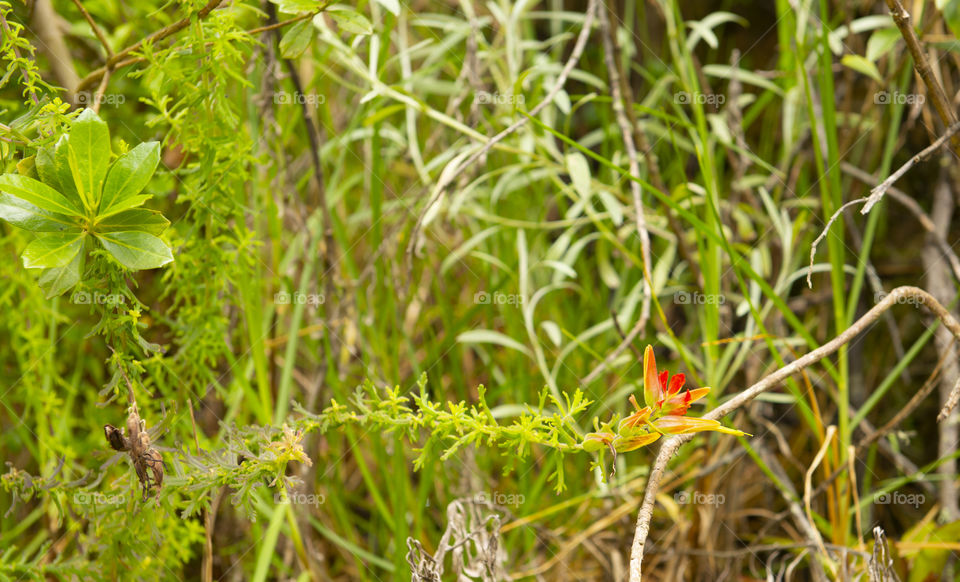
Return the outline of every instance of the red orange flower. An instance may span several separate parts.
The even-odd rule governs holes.
[[[655,442],[664,434],[682,434],[706,431],[712,431],[739,436],[748,434],[725,426],[715,420],[684,416],[692,403],[701,399],[709,393],[710,387],[703,387],[681,393],[685,380],[684,374],[678,373],[672,376],[666,371],[658,372],[652,347],[647,345],[644,355],[644,398],[646,406],[641,407],[634,396],[630,395],[629,400],[635,409],[633,413],[620,421],[615,432],[609,424],[605,424],[596,431],[586,435],[581,445],[584,450],[595,451],[605,446],[614,453],[631,451]]]

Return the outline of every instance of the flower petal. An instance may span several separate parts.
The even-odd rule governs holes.
[[[648,433],[631,437],[617,436],[613,442],[613,447],[616,452],[622,453],[632,451],[652,443],[656,441],[660,437],[660,433]]]
[[[723,426],[718,421],[709,419],[677,416],[675,415],[669,415],[657,420],[653,423],[658,430],[668,434],[682,434],[706,431],[711,431],[724,433],[739,436],[749,436],[748,434],[741,431]]]
[[[627,436],[631,436],[636,431],[646,426],[652,413],[652,409],[649,406],[641,408],[637,405],[635,398],[631,395],[631,401],[637,409],[635,413],[625,418],[619,423],[618,432]]]
[[[682,373],[678,373],[673,375],[670,379],[669,383],[669,387],[667,390],[667,399],[678,394],[683,386],[685,382],[685,375]]]
[[[661,407],[662,414],[678,415],[682,416],[686,413],[690,405],[708,394],[711,388],[707,387],[700,388],[686,391],[685,393],[668,398]]]
[[[646,406],[654,406],[660,402],[662,391],[658,375],[654,353],[652,346],[648,345],[645,350],[644,355],[644,397]]]

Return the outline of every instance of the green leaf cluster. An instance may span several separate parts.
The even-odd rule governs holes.
[[[54,144],[41,147],[33,157],[18,165],[19,172],[0,175],[0,218],[19,228],[37,233],[37,237],[24,248],[21,258],[27,269],[43,269],[39,282],[49,298],[73,288],[80,280],[87,250],[94,240],[123,267],[132,270],[157,268],[174,260],[169,247],[159,236],[171,223],[158,212],[140,208],[151,196],[143,193],[160,161],[160,143],[155,141],[142,143],[111,160],[110,132],[107,125],[92,109],[85,109],[73,122],[69,131]]]

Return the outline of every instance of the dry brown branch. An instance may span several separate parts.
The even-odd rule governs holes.
[[[760,394],[780,385],[784,380],[834,353],[862,333],[886,311],[891,307],[909,300],[918,302],[939,319],[942,323],[956,338],[960,338],[960,323],[930,294],[917,287],[904,286],[896,288],[848,328],[827,343],[777,370],[705,415],[704,418],[716,420],[738,409],[751,401]],[[642,504],[638,514],[636,530],[631,549],[630,570],[630,582],[642,581],[642,560],[645,543],[648,536],[658,489],[668,462],[682,444],[692,439],[692,434],[672,436],[664,441],[651,468]]]
[[[176,33],[185,28],[192,22],[193,16],[189,16],[153,33],[141,41],[124,49],[107,59],[106,64],[90,73],[80,81],[77,87],[78,92],[88,89],[100,80],[108,70],[112,70],[124,63],[130,54],[142,48],[145,42],[155,43]],[[196,15],[197,20],[202,19],[219,6],[222,0],[210,0]]]

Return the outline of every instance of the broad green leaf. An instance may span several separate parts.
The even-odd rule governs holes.
[[[59,186],[58,190],[68,199],[75,203],[78,208],[82,208],[83,204],[72,175],[69,164],[69,136],[65,134],[58,141],[54,150],[54,162],[55,172]]]
[[[878,70],[874,63],[859,55],[848,54],[843,56],[841,60],[842,64],[854,70],[870,77],[880,83],[884,82]]]
[[[46,211],[71,216],[83,216],[82,211],[74,204],[54,189],[39,181],[28,177],[15,174],[0,175],[0,191],[10,194]]]
[[[114,205],[108,210],[99,213],[98,218],[103,218],[108,217],[128,209],[138,207],[152,197],[151,195],[138,195],[126,199]]]
[[[960,38],[960,0],[936,0],[936,7],[942,12],[945,21],[955,37]]]
[[[304,20],[293,25],[290,30],[285,33],[281,40],[279,45],[281,54],[284,58],[293,59],[300,57],[308,47],[313,35],[313,25],[308,21]]]
[[[460,343],[472,343],[474,344],[487,343],[498,345],[519,351],[529,356],[533,355],[526,346],[504,334],[493,330],[471,330],[460,334],[455,339]]]
[[[865,54],[865,58],[870,61],[875,63],[883,56],[891,51],[902,37],[898,29],[894,28],[886,28],[878,30],[871,34],[867,42]]]
[[[348,33],[360,35],[367,35],[372,34],[373,30],[372,25],[367,18],[348,5],[338,4],[327,7],[325,11],[334,21],[341,30]],[[323,14],[319,14],[314,17],[314,21],[319,18],[323,18]]]
[[[110,138],[108,126],[92,109],[85,109],[73,122],[69,135],[68,150],[68,162],[76,186],[87,207],[94,209],[98,207],[104,180],[106,176],[110,158]]]
[[[36,169],[36,156],[31,156],[21,159],[16,165],[17,173],[21,175],[26,175],[31,177],[38,178],[39,176]]]
[[[588,200],[591,196],[591,177],[589,165],[585,157],[577,151],[566,155],[566,160],[567,170],[573,183],[574,188],[582,199]]]
[[[400,5],[399,0],[376,0],[378,4],[379,4],[394,15],[394,16],[398,16],[401,8]]]
[[[171,224],[160,212],[144,209],[132,209],[123,211],[103,219],[98,220],[94,228],[96,232],[143,231],[158,236]]]
[[[61,267],[47,269],[41,275],[39,279],[39,283],[44,292],[47,299],[50,299],[61,294],[76,285],[80,280],[84,256],[84,252],[78,252],[71,262]]]
[[[278,7],[278,12],[286,14],[297,14],[305,12],[313,12],[319,10],[323,3],[319,0],[269,0]]]
[[[27,246],[22,254],[23,263],[25,268],[53,268],[65,266],[80,252],[83,244],[84,233],[52,233],[39,236]]]
[[[53,146],[46,146],[39,149],[36,156],[36,166],[40,180],[52,188],[58,191],[62,191],[56,167],[55,150]]]
[[[80,231],[80,227],[75,221],[64,215],[45,211],[26,201],[8,194],[0,193],[0,218],[19,228],[35,232],[45,232]]]
[[[157,268],[174,260],[170,250],[164,242],[155,236],[144,232],[126,231],[123,232],[100,233],[96,235],[102,243],[105,249],[122,265],[130,270],[150,269]]]
[[[154,173],[160,161],[160,142],[153,141],[140,144],[118,158],[110,168],[107,174],[103,188],[103,193],[99,208],[99,214],[103,215],[112,213],[125,202],[138,194],[146,187]],[[128,208],[133,206],[124,206]]]

